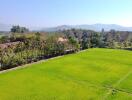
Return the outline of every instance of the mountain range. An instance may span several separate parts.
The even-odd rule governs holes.
[[[119,31],[132,31],[132,27],[127,27],[115,24],[96,24],[88,25],[84,24],[86,25],[63,25],[55,27],[45,28],[41,29],[41,31],[47,31],[51,32],[52,31],[64,30],[73,29],[71,28],[78,29],[84,29],[88,30],[101,31],[103,29],[106,31],[108,31],[112,29]]]
[[[106,31],[108,31],[112,29],[119,31],[132,31],[132,27],[127,27],[115,24],[94,24],[90,25],[84,24],[86,25],[63,25],[54,27],[44,28],[39,27],[38,29],[38,27],[36,28],[34,27],[33,29],[33,27],[29,30],[38,31],[53,32],[54,31],[65,30],[74,28],[77,29],[84,29],[88,30],[101,31],[103,29]],[[1,24],[0,22],[0,31],[10,31],[10,28],[13,26],[11,25]]]

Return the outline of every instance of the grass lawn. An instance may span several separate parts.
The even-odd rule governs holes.
[[[41,62],[36,64],[28,65],[29,67],[8,72],[0,74],[0,100],[132,100],[132,52],[130,51],[120,50],[104,49],[100,49],[96,48],[98,49],[90,49],[86,51],[75,54],[67,55],[63,57],[52,59],[49,60],[45,62]]]

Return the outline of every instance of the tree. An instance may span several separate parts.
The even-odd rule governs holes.
[[[11,31],[13,33],[22,33],[29,32],[29,30],[25,27],[20,27],[19,25],[17,26],[12,26]]]
[[[104,28],[102,28],[101,32],[103,35],[105,31]]]
[[[94,32],[95,33],[91,33],[90,36],[90,40],[91,46],[92,48],[97,47],[99,47],[101,43],[100,37],[100,33]]]
[[[88,35],[86,32],[83,32],[82,37],[82,44],[81,42],[82,49],[88,49],[89,47],[89,43],[90,45]]]

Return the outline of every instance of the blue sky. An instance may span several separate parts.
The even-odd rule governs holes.
[[[18,24],[24,26],[46,27],[50,27],[60,25],[69,25],[88,24],[94,24],[98,23],[109,24],[117,24],[125,26],[132,26],[132,0],[1,0],[0,3],[0,23],[9,24]]]

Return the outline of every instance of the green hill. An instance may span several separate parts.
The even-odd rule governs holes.
[[[90,49],[86,51],[80,52],[76,54],[67,55],[65,56],[52,59],[38,63],[35,64],[27,65],[28,67],[22,69],[18,69],[16,70],[3,73],[0,74],[0,100],[131,100],[132,98],[132,52],[123,50],[104,49],[100,49],[96,48],[98,49]]]

